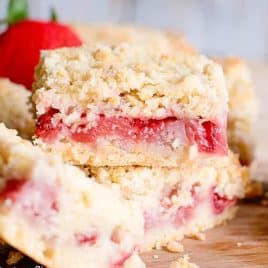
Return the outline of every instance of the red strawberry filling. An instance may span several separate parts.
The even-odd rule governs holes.
[[[53,142],[63,130],[73,141],[90,144],[95,144],[100,138],[114,138],[132,143],[143,142],[174,146],[187,144],[190,145],[196,144],[200,152],[222,154],[227,154],[226,125],[217,120],[213,121],[205,121],[202,119],[179,119],[174,117],[170,117],[162,119],[141,119],[121,117],[107,117],[100,115],[94,126],[90,128],[86,127],[86,123],[82,123],[77,127],[75,131],[69,126],[64,125],[64,123],[54,123],[53,120],[59,111],[52,108],[38,118],[36,135],[47,142]],[[85,121],[83,115],[80,122]]]
[[[19,195],[21,190],[24,188],[27,183],[27,181],[26,180],[18,179],[10,179],[12,180],[8,180],[5,187],[0,193],[0,197],[1,201],[4,201],[8,199],[12,201],[13,202],[17,199]]]
[[[127,252],[121,253],[121,255],[118,260],[115,261],[111,266],[111,268],[122,268],[124,264],[127,260],[128,259],[131,257],[134,251],[133,249],[133,252]]]
[[[56,127],[52,122],[53,117],[58,113],[58,110],[57,109],[53,109],[51,108],[44,114],[39,117],[37,122],[36,129],[36,134],[38,137],[42,137],[43,139],[47,141],[51,141],[55,140],[62,129],[62,124],[58,124]]]
[[[237,198],[229,199],[225,196],[221,196],[213,190],[211,194],[212,196],[212,198],[213,210],[216,215],[223,213],[225,210],[226,209],[236,204],[237,200]]]
[[[12,179],[7,181],[5,188],[0,192],[0,198],[1,202],[10,201],[10,205],[8,202],[7,205],[10,206],[15,207],[24,215],[28,216],[31,221],[42,222],[48,222],[52,219],[53,215],[59,211],[57,200],[57,191],[56,193],[57,186],[53,187],[45,182],[30,181],[24,180]]]
[[[166,224],[171,224],[178,227],[189,220],[191,218],[197,204],[198,204],[199,198],[195,190],[195,186],[193,186],[191,193],[193,201],[191,205],[183,207],[179,207],[174,212],[174,208],[172,208],[172,201],[171,203],[172,196],[177,196],[178,186],[174,186],[168,193],[164,193],[164,195],[160,203],[161,208],[156,211],[151,210],[144,212],[145,226],[144,224],[145,230],[149,230],[153,228],[160,227]]]
[[[87,245],[91,246],[95,244],[96,244],[98,237],[97,233],[95,232],[91,234],[87,234],[77,233],[75,234],[75,238],[79,245]]]
[[[172,225],[177,228],[178,228],[192,219],[194,215],[196,209],[201,203],[207,200],[197,193],[194,186],[192,191],[192,195],[193,201],[191,205],[179,207],[175,211],[169,203],[168,205],[165,198],[162,200],[160,205],[161,209],[157,209],[157,211],[151,210],[144,212],[145,226],[145,230],[148,231],[154,228],[161,227],[165,225]],[[214,215],[218,215],[224,212],[228,208],[236,204],[237,198],[229,199],[225,196],[221,197],[218,193],[215,192],[215,187],[212,187],[209,197],[212,210]],[[174,189],[170,192],[174,194]],[[168,196],[171,197],[171,195]]]

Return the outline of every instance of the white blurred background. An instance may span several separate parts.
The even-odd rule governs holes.
[[[239,55],[251,60],[255,59],[268,60],[268,0],[74,0],[29,0],[31,15],[36,18],[48,18],[50,7],[55,7],[61,21],[79,21],[89,23],[111,22],[116,23],[127,23],[151,26],[157,28],[173,30],[183,32],[191,42],[197,46],[202,51],[207,54],[230,55]],[[7,0],[0,0],[0,17],[3,17],[6,9]]]

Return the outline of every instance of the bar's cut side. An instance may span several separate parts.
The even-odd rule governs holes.
[[[35,122],[33,117],[33,113],[31,111],[32,106],[30,104],[30,98],[31,94],[24,86],[14,83],[9,80],[5,78],[0,78],[0,122],[4,122],[7,127],[12,128],[17,130],[22,137],[29,139],[34,135],[35,129]]]
[[[63,164],[60,159],[44,154],[41,150],[24,141],[15,135],[13,131],[6,129],[1,123],[0,128],[0,178],[1,182],[0,195],[0,236],[6,242],[47,267],[59,268],[72,267],[86,267],[117,268],[122,267],[126,260],[136,251],[143,233],[143,216],[135,206],[123,199],[113,191],[87,178],[80,169]]]
[[[254,127],[257,117],[257,98],[249,68],[245,62],[242,59],[234,57],[221,58],[217,60],[222,64],[225,76],[227,88],[229,92],[229,100],[228,107],[229,105],[228,122],[227,126],[228,128],[228,142],[230,147],[234,152],[238,153],[242,164],[249,165],[254,158],[255,141],[254,140]]]
[[[241,164],[249,165],[253,161],[254,157],[255,145],[254,128],[257,117],[257,98],[249,68],[243,60],[238,58],[225,58],[223,61],[223,67],[230,96],[229,106],[228,127],[228,142],[231,148],[234,152],[239,153]]]
[[[195,151],[206,154],[221,155],[227,155],[226,126],[227,94],[221,67],[204,57],[195,55],[169,55],[158,53],[139,46],[123,44],[115,46],[106,46],[84,47],[76,49],[63,49],[44,52],[36,74],[35,92],[33,99],[36,107],[37,117],[36,143],[40,145],[47,150],[59,153],[67,160],[75,164],[108,165],[116,166],[123,165],[176,166],[183,160],[191,157],[191,153]]]
[[[236,210],[236,203],[239,198],[243,198],[247,189],[249,181],[248,173],[247,169],[241,167],[237,158],[230,152],[228,156],[215,159],[208,158],[197,161],[190,161],[181,164],[180,168],[154,168],[140,167],[88,168],[89,175],[102,184],[106,185],[123,193],[125,199],[134,201],[143,210],[145,233],[142,246],[142,250],[148,250],[154,247],[158,248],[163,246],[172,250],[173,242],[181,240],[186,236],[194,236],[198,237],[201,232],[217,225],[233,217]]]

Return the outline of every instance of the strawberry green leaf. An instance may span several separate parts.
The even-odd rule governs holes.
[[[56,11],[54,7],[53,6],[50,10],[50,17],[51,21],[55,21],[54,22],[58,21],[58,16]]]
[[[8,9],[7,15],[6,22],[10,25],[25,19],[28,17],[28,1],[26,0],[9,0]]]

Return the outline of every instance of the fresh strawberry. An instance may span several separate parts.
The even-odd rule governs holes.
[[[53,21],[46,22],[42,21],[24,20],[10,26],[5,32],[0,35],[0,77],[6,77],[16,83],[23,84],[27,89],[31,90],[34,77],[34,70],[39,61],[40,55],[40,51],[44,49],[53,49],[61,47],[67,47],[80,46],[82,43],[78,36],[67,26]]]

